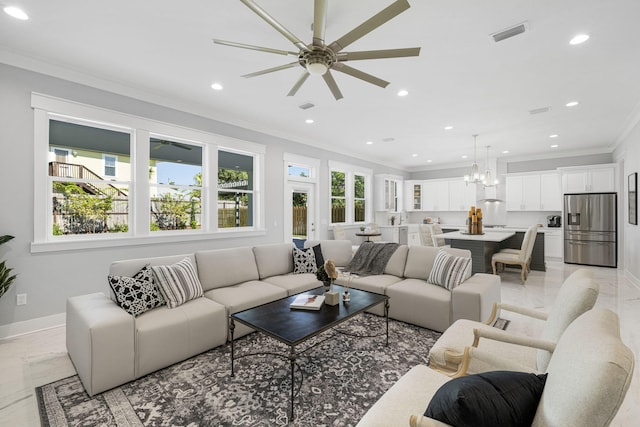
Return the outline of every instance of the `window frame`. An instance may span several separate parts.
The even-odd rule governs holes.
[[[266,149],[264,145],[171,124],[37,93],[33,92],[31,96],[31,105],[34,111],[34,239],[31,245],[31,253],[95,248],[205,240],[222,238],[266,235],[264,221],[265,215],[262,195],[264,183],[264,165]],[[50,119],[76,121],[81,125],[111,128],[115,130],[130,132],[132,136],[130,155],[130,178],[129,223],[128,232],[97,235],[80,235],[52,236],[52,204],[50,182],[48,170],[49,154],[49,123]],[[217,209],[208,209],[208,213],[203,218],[200,230],[176,231],[150,232],[149,197],[150,136],[157,135],[166,135],[186,141],[195,141],[203,145],[203,173],[202,204],[217,200],[217,185],[209,185],[212,168],[217,168],[218,161],[217,150],[221,148],[254,154],[254,222],[252,227],[217,230]]]
[[[333,161],[328,161],[328,188],[329,200],[328,204],[329,212],[329,219],[331,216],[331,209],[333,197],[331,191],[332,172],[337,171],[345,174],[345,222],[341,223],[335,223],[331,222],[331,225],[337,224],[344,225],[360,225],[372,222],[373,214],[372,186],[373,180],[373,170],[354,165]],[[365,217],[364,221],[355,222],[355,175],[364,176],[365,194],[364,200],[365,202]]]

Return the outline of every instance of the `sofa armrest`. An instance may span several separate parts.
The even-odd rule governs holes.
[[[474,336],[473,347],[478,347],[479,341],[481,337],[486,339],[534,348],[548,351],[551,354],[555,349],[556,343],[547,340],[521,335],[516,335],[499,329],[491,330],[474,328],[473,332]]]
[[[500,280],[499,276],[481,273],[477,273],[452,290],[452,321],[454,322],[459,319],[467,319],[477,321],[482,321],[488,318],[491,314],[494,303],[500,302],[501,298]]]
[[[66,340],[67,350],[87,393],[91,396],[135,379],[134,368],[134,338],[135,322],[134,318],[122,309],[114,302],[102,293],[95,293],[67,299],[66,322]]]

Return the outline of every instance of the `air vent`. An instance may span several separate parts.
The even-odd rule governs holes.
[[[307,103],[300,105],[299,108],[305,110],[309,109],[314,107],[315,105],[311,103]]]
[[[514,26],[498,32],[491,34],[491,35],[496,43],[523,33],[527,30],[527,22],[523,22]]]
[[[395,141],[395,138],[391,137],[385,137],[387,138],[383,138],[382,141],[386,143],[390,143]]]
[[[549,112],[551,109],[551,107],[540,107],[542,108],[538,108],[530,110],[529,109],[529,114],[532,115],[544,113]]]

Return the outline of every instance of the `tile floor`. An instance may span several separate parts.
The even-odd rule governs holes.
[[[59,327],[0,341],[0,426],[39,426],[39,420],[33,387],[75,374],[74,368],[66,354],[64,327]],[[620,316],[622,338],[636,356],[636,368],[629,392],[612,425],[617,427],[638,425],[640,418],[640,408],[637,404],[640,400],[640,334],[640,289],[629,282],[618,270],[606,268],[593,268],[600,283],[600,294],[597,306],[609,308]],[[520,285],[518,272],[507,270],[502,276],[503,301],[540,309],[547,309],[553,304],[556,293],[564,278],[580,267],[556,262],[547,262],[548,272],[532,272],[525,286]],[[523,318],[517,315],[503,315],[512,321],[508,330],[514,332],[536,333],[539,328],[537,321]]]

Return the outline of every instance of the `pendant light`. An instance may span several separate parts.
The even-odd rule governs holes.
[[[479,168],[477,162],[477,144],[476,139],[478,135],[472,135],[474,139],[474,161],[471,167],[470,174],[464,176],[464,180],[467,185],[474,184],[483,183],[484,175],[479,174]]]
[[[497,178],[493,178],[493,175],[490,169],[489,162],[489,150],[491,146],[489,144],[486,148],[486,157],[485,164],[486,170],[485,168],[484,178],[482,181],[484,188],[497,186],[499,184],[499,180]]]

